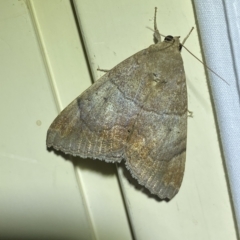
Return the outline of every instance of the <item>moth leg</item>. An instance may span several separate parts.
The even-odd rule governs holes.
[[[157,27],[156,17],[157,11],[157,7],[155,7],[154,20],[154,39],[155,43],[161,42],[161,36]]]
[[[187,110],[189,115],[187,116],[193,118],[193,112],[189,110]]]
[[[102,69],[101,70],[98,66],[97,71],[108,72],[111,70]]]

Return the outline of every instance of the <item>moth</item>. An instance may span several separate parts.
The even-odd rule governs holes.
[[[154,24],[154,35],[156,43],[128,58],[110,70],[72,102],[58,115],[49,128],[47,134],[47,146],[71,155],[102,160],[113,163],[124,161],[132,176],[137,179],[138,183],[144,186],[153,194],[162,199],[172,199],[179,190],[183,179],[186,156],[187,122],[187,89],[182,57],[180,53],[182,46],[178,37],[167,36],[162,43],[156,22],[156,9],[155,7]]]

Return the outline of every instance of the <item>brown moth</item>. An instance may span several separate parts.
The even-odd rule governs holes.
[[[155,30],[154,37],[158,42],[135,54],[122,62],[109,71],[78,97],[60,113],[51,125],[47,134],[47,146],[52,147],[65,153],[84,158],[90,158],[103,160],[114,163],[124,160],[127,168],[135,179],[152,193],[163,199],[172,199],[179,189],[181,185],[184,173],[186,154],[187,122],[187,95],[186,82],[182,58],[180,52],[182,45],[177,37],[167,36],[162,43],[156,24],[156,9],[155,11]]]

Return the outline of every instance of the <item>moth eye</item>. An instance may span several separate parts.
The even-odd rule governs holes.
[[[169,42],[171,42],[173,40],[173,36],[169,35],[165,37],[164,41]]]

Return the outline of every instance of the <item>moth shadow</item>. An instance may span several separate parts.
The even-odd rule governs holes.
[[[63,152],[55,150],[54,148],[50,148],[46,150],[50,151],[49,152],[53,151],[57,156],[61,156],[64,160],[72,162],[72,163],[75,167],[79,167],[81,170],[86,171],[84,170],[89,171],[106,176],[108,176],[115,175],[119,177],[117,171],[116,164],[112,163],[108,163],[104,161],[96,159],[84,158],[79,157],[77,156],[75,157],[71,155],[63,153]],[[138,183],[137,179],[133,178],[130,172],[126,167],[125,162],[123,159],[121,162],[117,164],[117,167],[121,169],[123,175],[128,181],[137,191],[141,191],[144,194],[149,198],[156,200],[158,202],[166,201],[166,202],[170,201],[167,199],[162,199],[158,198],[158,196],[151,194],[149,190],[143,186]],[[119,185],[121,185],[120,182],[119,180]]]
[[[61,156],[64,160],[72,162],[72,163],[74,166],[79,168],[84,171],[86,170],[87,171],[95,172],[102,175],[109,176],[116,174],[117,174],[117,170],[115,165],[114,164],[110,164],[106,162],[96,159],[97,160],[94,159],[82,158],[78,156],[74,156],[67,154],[64,153],[60,151],[55,150],[54,148],[51,148],[47,150],[49,151],[53,151],[57,156]]]

